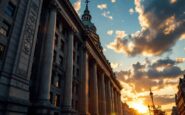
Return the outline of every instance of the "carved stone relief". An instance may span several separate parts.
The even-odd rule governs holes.
[[[28,14],[26,20],[25,20],[26,22],[24,26],[25,26],[23,31],[22,40],[23,38],[21,49],[20,58],[18,63],[18,67],[16,72],[21,75],[27,76],[25,75],[29,74],[27,73],[29,68],[30,58],[32,57],[30,57],[32,52],[32,48],[35,34],[37,29],[37,24],[39,12],[40,0],[31,0],[30,3],[29,8],[27,14]]]

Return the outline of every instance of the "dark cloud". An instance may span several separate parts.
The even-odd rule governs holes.
[[[140,64],[142,63],[138,62],[137,63],[132,65],[132,69],[131,69],[127,71],[121,71],[116,73],[118,79],[126,83],[131,83],[135,84],[135,88],[136,92],[139,92],[145,90],[150,90],[148,89],[154,86],[158,86],[159,88],[163,88],[164,85],[173,85],[176,83],[169,80],[164,82],[164,79],[173,79],[178,78],[178,77],[183,75],[184,74],[184,70],[182,70],[176,65],[180,63],[178,62],[177,62],[168,58],[166,59],[161,59],[154,62],[153,63],[151,62],[147,59],[145,64]],[[159,70],[158,69],[158,68],[163,68]]]
[[[172,66],[178,63],[178,62],[175,61],[168,58],[166,59],[161,59],[157,60],[153,65],[152,63],[152,68],[155,68],[165,66]]]
[[[175,45],[176,41],[185,33],[185,0],[177,0],[177,1],[173,3],[169,2],[172,0],[142,0],[142,2],[138,1],[140,0],[135,0],[136,6],[137,13],[138,11],[140,24],[142,28],[139,32],[134,33],[133,35],[126,38],[121,39],[116,37],[115,41],[109,44],[108,47],[116,51],[121,52],[121,51],[127,54],[127,55],[134,56],[139,54],[148,55],[160,55],[164,53],[164,52],[171,51],[171,47]]]

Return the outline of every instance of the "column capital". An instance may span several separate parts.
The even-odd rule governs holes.
[[[49,6],[49,9],[53,10],[57,10],[57,4],[55,0],[50,0],[49,3],[48,8]]]

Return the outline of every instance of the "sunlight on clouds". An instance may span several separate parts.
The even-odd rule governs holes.
[[[120,68],[120,64],[118,63],[113,63],[112,61],[111,66],[114,70],[118,68],[119,66]]]
[[[129,103],[129,104],[131,108],[135,108],[139,113],[147,113],[148,111],[148,109],[146,105],[144,105],[143,100],[139,99],[135,99],[134,101]]]
[[[122,45],[118,43],[120,43],[122,38],[126,37],[127,35],[125,32],[125,31],[120,30],[116,30],[115,32],[116,36],[113,42],[109,43],[107,46],[107,48],[115,50],[114,49],[116,48],[115,52],[116,51],[118,53],[122,53],[124,51]],[[125,46],[125,48],[126,48],[126,47]],[[129,50],[129,49],[128,48],[128,50]]]
[[[171,110],[173,106],[177,106],[176,105],[175,103],[171,103],[169,104],[163,105],[161,108],[164,110]],[[165,112],[169,115],[171,115],[171,111],[167,111]]]
[[[106,32],[108,33],[106,34],[111,36],[112,35],[114,31],[113,30],[109,30]]]
[[[164,84],[172,83],[177,84],[179,80],[179,78],[175,78],[171,79],[167,78],[168,79],[163,79]]]
[[[185,58],[181,57],[177,58],[176,57],[176,62],[181,63],[185,62]]]
[[[185,38],[185,33],[181,35],[180,40],[184,40]]]
[[[116,30],[115,34],[116,32],[116,37],[123,38],[127,36],[126,32],[121,30]]]
[[[117,1],[115,0],[111,0],[112,3],[115,3]]]
[[[153,91],[154,94],[161,95],[174,95],[175,91],[176,93],[178,89],[177,90],[177,85],[170,85],[166,86],[158,90]]]
[[[102,10],[107,8],[107,4],[98,4],[97,7],[98,8]]]
[[[134,14],[134,12],[135,12],[133,8],[130,8],[129,11],[130,15]]]
[[[135,10],[139,15],[138,20],[139,18],[139,22],[142,28],[143,31],[144,29],[149,27],[149,21],[147,17],[147,16],[144,15],[144,11],[143,7],[140,2],[140,0],[135,0]],[[149,14],[148,13],[148,15],[149,15]]]
[[[77,13],[79,13],[79,12],[81,8],[81,0],[76,0],[76,1],[73,5],[74,8]]]
[[[163,31],[165,35],[167,35],[175,31],[175,30],[178,25],[178,24],[175,19],[175,16],[170,16],[172,17],[167,18],[165,22],[165,23],[160,25],[160,28],[164,28],[164,31]]]
[[[177,0],[170,0],[170,3],[173,4],[177,2]]]
[[[111,20],[113,20],[113,18],[110,14],[110,11],[105,11],[102,13],[102,17],[103,16]]]

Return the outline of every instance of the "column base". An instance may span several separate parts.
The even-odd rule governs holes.
[[[73,109],[70,107],[63,107],[61,112],[66,115],[76,115],[77,112]]]
[[[30,115],[34,114],[35,115],[50,115],[51,111],[52,107],[51,109],[51,105],[49,101],[50,100],[39,100],[39,101],[32,105],[31,109],[30,110]]]
[[[88,112],[86,113],[82,113],[79,115],[92,115]]]
[[[21,99],[13,97],[6,97],[8,98],[0,96],[0,115],[26,115],[28,111],[28,108],[30,103],[26,100]]]

